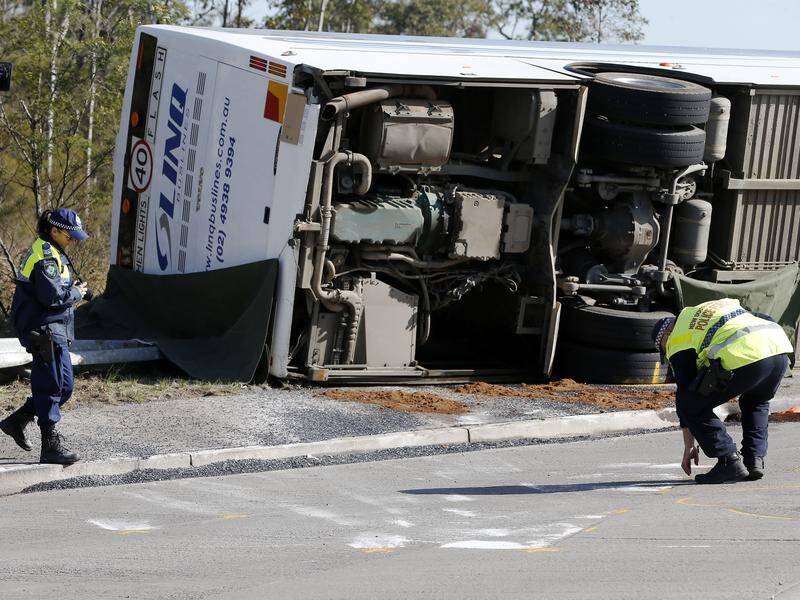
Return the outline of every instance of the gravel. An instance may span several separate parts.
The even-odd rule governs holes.
[[[464,444],[436,445],[407,448],[399,448],[370,452],[337,455],[307,456],[273,460],[252,460],[226,461],[205,466],[187,469],[149,470],[139,470],[116,476],[86,476],[41,483],[26,488],[20,493],[30,493],[46,491],[143,483],[155,481],[220,476],[326,466],[342,464],[390,460],[505,448],[585,441],[589,439],[600,439],[652,433],[648,430],[632,430],[628,432],[564,438],[550,438],[545,440],[527,439]]]
[[[598,412],[593,406],[522,398],[485,397],[457,394],[450,388],[426,386],[385,388],[434,393],[462,401],[470,407],[470,413],[463,415],[404,413],[369,404],[324,398],[319,388],[293,386],[285,388],[250,388],[242,394],[152,401],[140,404],[79,405],[66,412],[59,426],[69,448],[79,453],[84,460],[137,456],[254,445],[274,445],[470,424],[546,418]],[[37,459],[38,433],[32,425],[27,431],[36,450],[26,454],[9,440],[0,439],[3,451],[0,463],[25,462]]]
[[[452,386],[384,386],[388,390],[424,391],[459,400],[469,406],[470,412],[464,415],[404,413],[370,404],[329,399],[320,395],[321,389],[301,386],[288,386],[283,388],[251,387],[236,395],[158,400],[140,404],[78,405],[68,411],[59,427],[69,448],[78,452],[85,461],[119,457],[145,457],[157,454],[257,445],[274,445],[442,427],[532,419],[541,419],[599,412],[595,406],[519,397],[492,397],[455,393]],[[176,471],[138,471],[121,477],[87,478],[55,482],[39,489],[54,489],[79,485],[104,485],[180,477],[198,477],[240,472],[294,468],[363,460],[375,460],[537,443],[524,440],[508,443],[391,450],[360,455],[293,459],[277,461],[244,461]],[[28,430],[35,450],[26,454],[5,436],[0,436],[0,464],[36,463],[38,456],[38,433],[32,425]],[[800,398],[800,377],[785,380],[777,398]]]

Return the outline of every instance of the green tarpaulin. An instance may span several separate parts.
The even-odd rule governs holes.
[[[738,299],[743,306],[749,310],[767,314],[781,324],[796,348],[798,320],[800,320],[800,265],[795,264],[783,268],[752,282],[735,284],[722,284],[696,280],[680,275],[676,276],[675,281],[678,303],[680,309],[707,301],[726,297]]]
[[[105,293],[78,311],[76,333],[80,339],[138,339],[155,342],[166,357],[193,377],[205,380],[251,381],[265,346],[277,279],[278,261],[274,259],[210,272],[175,275],[148,275],[113,266],[109,270]]]

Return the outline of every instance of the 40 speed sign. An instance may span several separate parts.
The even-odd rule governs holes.
[[[149,188],[152,179],[153,167],[153,155],[150,146],[146,140],[140,139],[134,137],[130,155],[131,165],[129,173],[129,187],[138,193],[141,193]]]

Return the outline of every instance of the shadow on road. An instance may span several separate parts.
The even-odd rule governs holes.
[[[401,490],[400,493],[415,495],[503,495],[587,492],[598,490],[612,490],[631,491],[680,486],[689,484],[694,485],[693,480],[653,480],[597,482],[591,483],[557,484],[535,485],[536,484],[474,487],[425,488]]]

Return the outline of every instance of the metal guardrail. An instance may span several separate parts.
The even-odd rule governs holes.
[[[77,340],[69,347],[73,365],[99,365],[148,361],[161,359],[162,355],[155,345],[137,340]],[[0,370],[24,366],[32,362],[32,358],[19,343],[16,338],[0,338]]]

